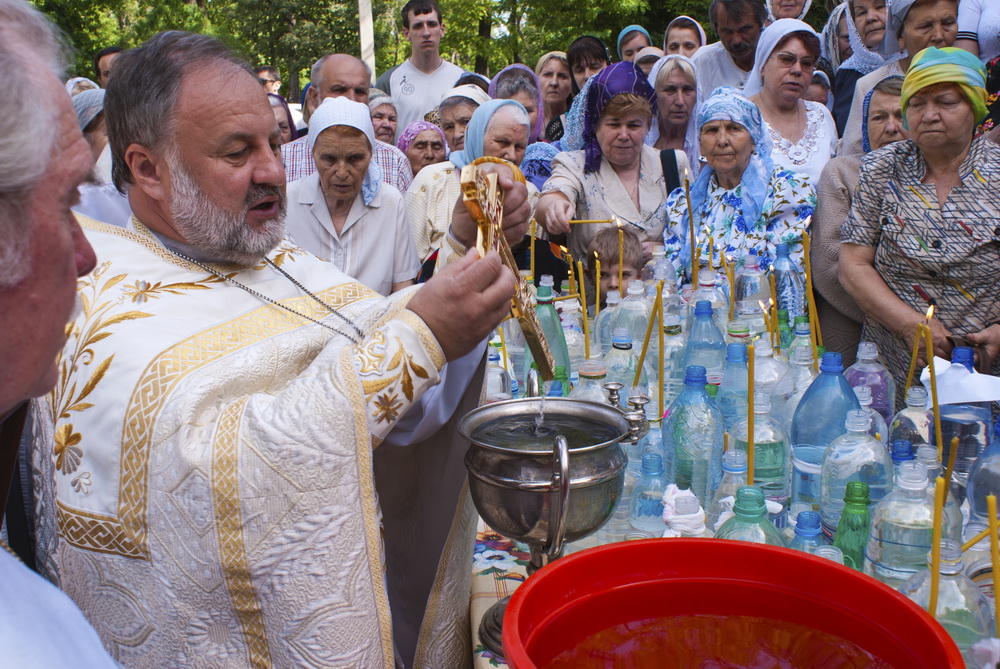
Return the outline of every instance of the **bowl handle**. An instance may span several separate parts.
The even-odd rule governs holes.
[[[552,559],[558,558],[563,549],[566,531],[568,498],[570,487],[568,442],[564,436],[560,435],[555,438],[553,452],[553,472],[551,489],[555,494],[550,497],[550,512],[549,527],[554,532],[546,551],[548,557]]]

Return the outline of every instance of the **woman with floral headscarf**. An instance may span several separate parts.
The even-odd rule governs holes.
[[[545,228],[550,237],[568,236],[568,246],[574,257],[585,258],[590,240],[599,230],[614,224],[569,225],[571,219],[607,220],[615,217],[625,226],[635,231],[645,243],[658,241],[664,227],[666,194],[659,154],[643,142],[656,113],[655,93],[640,69],[628,61],[609,66],[590,79],[586,91],[582,149],[558,154],[552,161],[552,175],[546,182],[536,210],[536,218]]]
[[[698,114],[700,150],[707,163],[691,187],[691,203],[700,255],[707,263],[709,256],[709,236],[714,244],[715,267],[719,266],[723,253],[739,265],[747,254],[758,255],[760,266],[767,266],[773,257],[777,243],[788,243],[793,260],[802,264],[801,236],[815,208],[815,194],[812,186],[797,174],[776,167],[771,159],[771,143],[758,107],[733,88],[718,88],[700,107]],[[689,271],[691,254],[688,202],[682,186],[671,193],[667,202],[670,225],[663,233],[668,256],[678,268]]]
[[[1000,148],[982,136],[974,136],[977,124],[986,116],[985,70],[977,57],[955,47],[930,48],[917,53],[902,84],[901,107],[910,138],[869,154],[861,161],[860,178],[847,221],[843,224],[839,275],[842,283],[865,313],[863,339],[875,342],[899,385],[904,382],[916,327],[932,303],[936,306],[930,324],[935,354],[947,358],[956,340],[976,346],[980,362],[993,360],[992,373],[998,373],[997,354],[1000,349],[1000,302],[996,298],[1000,251]]]

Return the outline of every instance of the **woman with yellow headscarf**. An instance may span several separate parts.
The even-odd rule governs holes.
[[[904,383],[915,331],[931,304],[936,306],[930,323],[935,355],[948,358],[954,345],[963,343],[976,347],[978,361],[1000,371],[995,363],[1000,345],[1000,302],[997,298],[997,278],[1000,274],[1000,161],[1000,147],[973,133],[986,113],[985,69],[977,58],[959,48],[928,48],[916,54],[902,85],[901,105],[910,137],[868,154],[861,162],[859,185],[841,236],[840,280],[866,314],[862,340],[876,342],[900,385]],[[896,398],[906,396],[902,386]]]

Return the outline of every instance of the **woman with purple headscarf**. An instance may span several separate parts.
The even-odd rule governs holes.
[[[406,155],[410,163],[414,177],[425,167],[438,163],[444,162],[448,153],[448,148],[443,131],[437,125],[424,121],[414,121],[404,130],[397,143],[397,147]]]
[[[607,67],[591,79],[586,95],[582,150],[562,152],[553,159],[551,176],[546,183],[536,209],[536,217],[552,238],[567,236],[571,253],[578,258],[586,257],[589,241],[599,231],[614,224],[569,226],[569,219],[618,219],[622,225],[638,233],[648,256],[652,243],[660,240],[665,222],[666,190],[659,153],[643,143],[656,114],[656,95],[642,71],[633,63],[621,62]]]

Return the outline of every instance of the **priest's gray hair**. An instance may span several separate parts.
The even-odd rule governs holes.
[[[0,288],[17,284],[28,272],[27,254],[31,239],[31,223],[27,209],[28,196],[39,186],[51,160],[57,134],[58,121],[57,100],[48,99],[48,91],[39,91],[35,81],[41,68],[49,68],[61,81],[67,52],[58,30],[36,9],[22,0],[0,0],[0,71],[4,72],[5,86],[0,101]]]
[[[174,113],[183,77],[188,72],[210,63],[234,65],[256,77],[251,67],[221,42],[212,37],[180,31],[167,31],[156,35],[142,45],[122,53],[115,59],[115,72],[108,85],[105,100],[105,111],[108,140],[112,155],[112,176],[115,186],[124,193],[128,184],[134,184],[134,177],[125,161],[126,151],[130,145],[136,144],[165,154],[174,140],[175,122]]]

